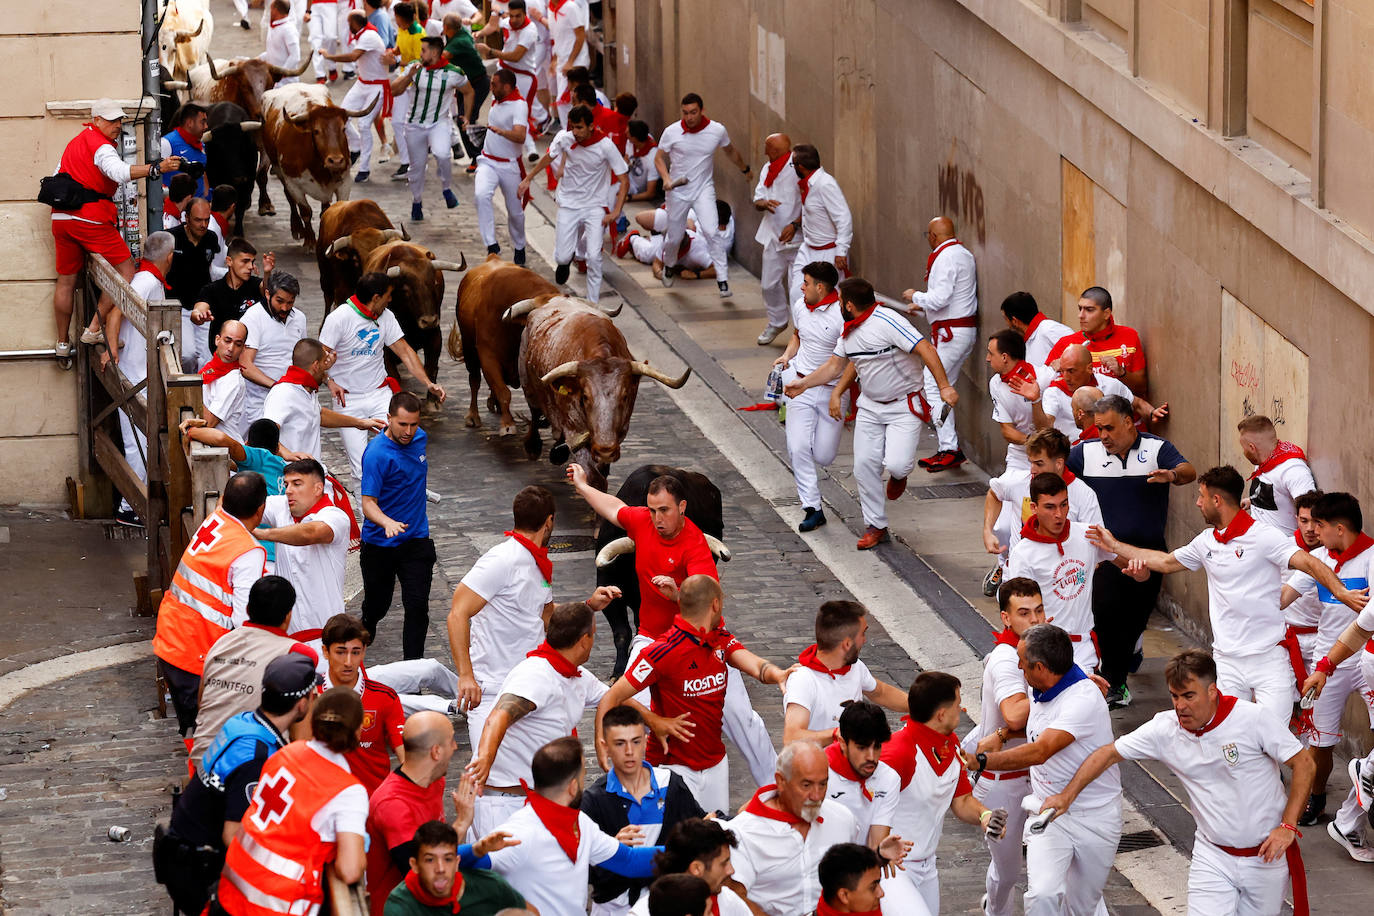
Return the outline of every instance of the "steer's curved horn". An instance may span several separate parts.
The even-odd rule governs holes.
[[[566,442],[570,452],[573,452],[586,446],[591,438],[590,433],[582,432]]]
[[[310,50],[300,64],[298,68],[294,69],[269,64],[268,68],[273,77],[279,79],[287,77],[297,77],[304,73],[311,61],[313,54],[313,49]]]
[[[202,134],[201,139],[202,143],[206,143],[210,142],[213,138],[213,131],[210,129],[206,129]]]
[[[285,116],[290,123],[297,126],[304,125],[308,125],[309,121],[309,109],[298,113],[292,113],[288,111],[284,111]]]
[[[554,381],[564,378],[576,376],[578,373],[578,361],[568,361],[556,367],[552,370],[541,377],[541,382],[545,384],[550,384]]]
[[[392,228],[380,230],[380,232],[383,243],[398,240],[408,240],[408,236],[401,230]]]
[[[261,129],[263,125],[263,122],[259,120],[246,120],[239,123],[240,129],[245,132],[253,132]]]
[[[170,90],[187,90],[190,86],[189,82],[182,80],[165,80],[161,82],[162,88]]]
[[[174,31],[174,41],[179,42],[185,42],[200,35],[204,27],[205,21],[203,16],[195,31],[179,30]]]
[[[346,116],[350,118],[362,118],[370,114],[377,104],[381,97],[379,94],[365,109],[356,110],[344,109]]]
[[[207,56],[206,61],[209,67],[210,73],[214,80],[219,81],[236,74],[242,68],[242,64],[230,63],[222,73],[217,71],[215,66],[214,59]]]
[[[330,257],[343,251],[352,249],[352,235],[335,239],[325,251],[325,256]]]
[[[672,389],[681,389],[691,375],[691,367],[687,367],[681,376],[674,378],[642,361],[633,361],[630,368],[635,374],[650,378],[663,384]]]
[[[713,556],[720,561],[727,562],[732,558],[732,552],[728,546],[718,539],[708,534],[703,535]]]
[[[629,537],[622,537],[608,543],[596,556],[595,562],[596,568],[603,568],[610,565],[619,556],[635,552],[635,541]]]
[[[622,299],[613,309],[602,309],[603,313],[608,317],[613,318],[618,316],[623,309],[624,303]]]
[[[534,299],[525,299],[519,301],[508,308],[502,315],[502,319],[506,321],[511,321],[523,317],[533,310],[539,307],[539,303]]]
[[[462,259],[460,264],[447,260],[435,259],[431,260],[432,267],[437,270],[446,270],[460,272],[467,270],[465,256],[459,255]]]
[[[394,279],[400,276],[402,271],[400,266],[391,266],[386,271],[386,276],[390,278]]]

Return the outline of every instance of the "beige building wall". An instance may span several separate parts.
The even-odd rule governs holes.
[[[766,134],[785,128],[796,142],[814,143],[848,195],[857,219],[852,263],[883,292],[921,286],[926,256],[924,225],[933,214],[949,215],[979,262],[982,338],[1005,326],[997,306],[1008,293],[1024,289],[1076,327],[1076,293],[1091,282],[1106,285],[1116,298],[1118,319],[1141,331],[1149,363],[1151,401],[1171,403],[1172,416],[1162,431],[1201,471],[1230,456],[1236,411],[1280,413],[1311,455],[1319,483],[1356,492],[1374,517],[1374,472],[1361,439],[1348,433],[1374,424],[1369,352],[1374,332],[1374,184],[1369,155],[1374,135],[1374,6],[1356,0],[1065,0],[618,0],[633,9],[635,59],[619,73],[634,72],[642,109],[658,128],[675,114],[680,94],[696,90],[758,167]],[[995,472],[1004,447],[992,421],[981,342],[960,381],[959,425],[966,450]],[[739,259],[757,265],[749,184],[721,159],[716,186],[737,210]],[[1202,528],[1191,487],[1174,491],[1168,541],[1179,545]],[[1168,589],[1198,628],[1205,626],[1205,581],[1192,574],[1169,577]],[[1230,296],[1233,321],[1251,330],[1223,355],[1223,302]]]
[[[81,120],[51,118],[45,109],[48,101],[100,98],[138,98],[141,94],[141,3],[136,0],[48,0],[42,3],[19,3],[6,10],[0,38],[7,52],[0,57],[0,145],[8,152],[0,180],[0,350],[52,348],[54,341],[51,300],[55,273],[49,209],[35,200],[40,177],[52,173],[67,142],[80,130]],[[78,473],[76,376],[47,361],[0,361],[0,389],[9,393],[0,403],[0,504],[60,504],[66,501],[65,479]]]

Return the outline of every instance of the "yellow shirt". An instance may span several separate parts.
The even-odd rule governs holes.
[[[397,32],[396,44],[401,56],[401,64],[404,65],[419,59],[422,45],[421,41],[425,36],[425,30],[419,23],[413,23],[408,32]]]

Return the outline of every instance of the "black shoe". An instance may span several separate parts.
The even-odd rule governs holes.
[[[526,249],[520,248],[513,251],[513,262],[518,266],[526,266]]]
[[[1306,807],[1298,819],[1298,826],[1314,826],[1320,823],[1324,815],[1327,798],[1326,793],[1313,793],[1309,797]]]
[[[499,254],[501,250],[499,244],[492,244],[487,247],[487,254]]]
[[[391,180],[398,181],[405,179],[409,170],[409,164],[407,163],[401,165],[391,177]]]
[[[822,509],[809,507],[804,507],[805,516],[802,522],[798,526],[798,531],[802,533],[807,533],[827,524],[827,519]]]
[[[354,178],[355,183],[367,183],[370,179],[370,171],[359,171]]]
[[[132,508],[122,508],[116,512],[114,517],[116,523],[122,526],[140,528],[144,526],[142,521]]]
[[[1124,684],[1110,690],[1105,697],[1110,710],[1124,708],[1130,705],[1132,700],[1131,694],[1128,688]]]
[[[570,275],[570,264],[557,264],[555,271],[555,285],[566,285]]]
[[[1143,650],[1137,649],[1133,654],[1130,662],[1128,666],[1128,672],[1132,674],[1138,673],[1144,661]]]
[[[350,151],[350,164],[356,164],[356,163],[360,157],[360,151]]]
[[[244,30],[250,30],[251,27],[247,19],[240,19],[239,26]]]

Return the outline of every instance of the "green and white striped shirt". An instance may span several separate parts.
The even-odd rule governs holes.
[[[424,127],[432,126],[449,117],[456,90],[468,83],[466,76],[458,69],[449,66],[435,69],[419,68],[410,87],[411,103],[405,121],[409,125]]]

